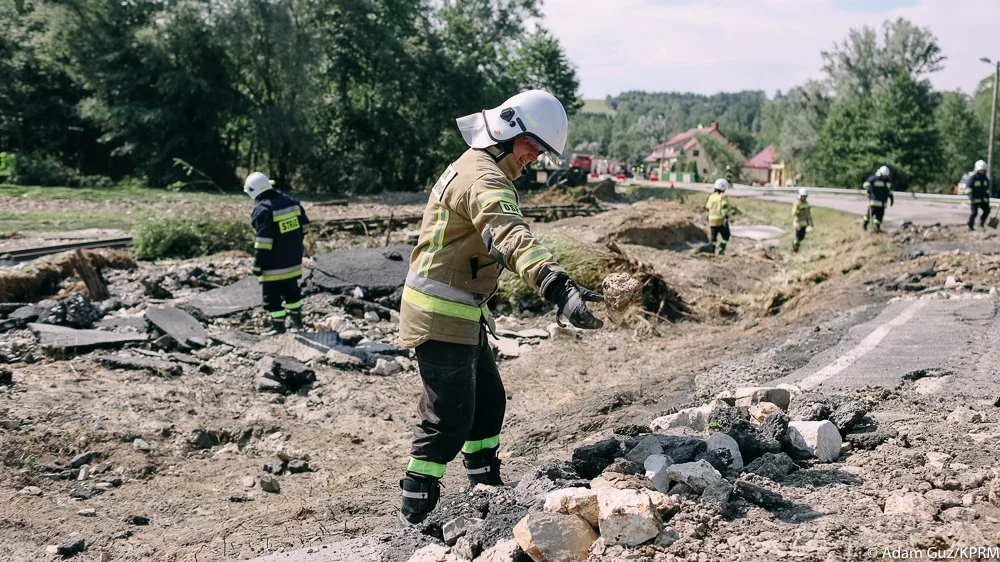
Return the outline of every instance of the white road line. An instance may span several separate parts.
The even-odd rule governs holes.
[[[893,319],[877,328],[854,347],[820,370],[800,381],[798,386],[803,389],[812,388],[849,367],[857,360],[878,346],[881,341],[887,336],[893,327],[902,325],[911,320],[916,313],[928,303],[924,300],[919,300],[914,302]]]

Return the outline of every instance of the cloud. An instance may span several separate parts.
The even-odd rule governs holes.
[[[600,98],[627,90],[717,92],[759,88],[771,95],[778,89],[784,91],[811,78],[822,78],[820,52],[845,39],[850,28],[867,25],[879,28],[884,20],[902,17],[933,30],[946,57],[945,69],[929,77],[937,89],[972,91],[990,69],[978,59],[983,56],[1000,59],[1000,43],[990,53],[985,38],[993,37],[1000,14],[1000,3],[993,0],[965,0],[960,5],[950,0],[658,0],[545,0],[543,24],[555,33],[578,68],[584,98]]]

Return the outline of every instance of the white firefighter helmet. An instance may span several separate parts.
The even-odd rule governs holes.
[[[798,194],[801,198],[802,197],[808,196],[808,189],[803,187],[798,190]]]
[[[715,181],[714,186],[715,190],[725,192],[729,186],[729,182],[724,178],[720,178]]]
[[[975,172],[984,171],[987,169],[987,164],[986,162],[982,160],[979,160],[975,163],[974,168]]]
[[[563,105],[550,93],[543,90],[530,90],[513,96],[497,107],[459,118],[456,121],[466,143],[473,148],[482,149],[503,142],[509,141],[521,135],[528,136],[547,152],[560,156],[565,148],[568,132],[568,119]]]
[[[249,174],[244,183],[244,191],[250,198],[255,200],[262,193],[272,189],[272,183],[267,177],[267,176],[260,172],[254,172]]]
[[[890,169],[886,166],[881,166],[877,171],[877,175],[880,177],[884,178],[888,178],[890,175]]]

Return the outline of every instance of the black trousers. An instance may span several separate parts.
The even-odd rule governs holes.
[[[805,239],[807,227],[802,225],[801,227],[797,227],[795,232],[796,236],[796,242],[800,242]]]
[[[453,459],[466,447],[467,452],[496,447],[505,414],[506,394],[492,351],[489,347],[485,328],[482,327],[479,345],[464,345],[431,340],[416,347],[416,356],[423,385],[423,393],[419,402],[420,423],[415,427],[411,451],[410,471],[434,475],[443,474],[443,466]]]
[[[868,209],[868,213],[863,221],[867,224],[871,219],[874,219],[874,223],[880,226],[884,219],[885,210],[885,206],[877,206],[869,205]]]
[[[728,242],[730,238],[730,229],[727,223],[719,226],[711,226],[711,243],[715,245],[717,239],[721,234],[722,241],[722,245],[725,246]]]
[[[972,203],[970,206],[970,215],[968,223],[968,228],[974,228],[974,224],[979,210],[982,209],[982,215],[980,219],[980,225],[984,227],[990,212],[990,208],[989,199],[976,203]]]
[[[285,310],[296,310],[301,309],[302,303],[301,291],[299,285],[299,277],[285,280],[261,282],[262,289],[263,307],[269,313],[272,318],[283,318],[285,315]]]

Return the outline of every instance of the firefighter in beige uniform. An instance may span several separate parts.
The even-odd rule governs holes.
[[[546,151],[558,156],[565,147],[568,123],[562,104],[548,92],[534,90],[515,95],[500,106],[458,119],[458,126],[470,148],[446,169],[433,187],[424,214],[419,242],[412,254],[403,293],[400,318],[400,339],[403,346],[414,348],[424,389],[419,405],[421,421],[415,428],[410,460],[403,480],[400,519],[404,524],[418,524],[435,508],[439,495],[439,482],[448,464],[461,450],[471,484],[502,485],[497,453],[507,397],[486,336],[493,323],[486,303],[496,291],[501,270],[508,269],[538,291],[577,327],[596,329],[603,323],[591,314],[584,301],[602,301],[602,296],[576,285],[544,246],[536,240],[523,219],[513,183],[524,166]]]

